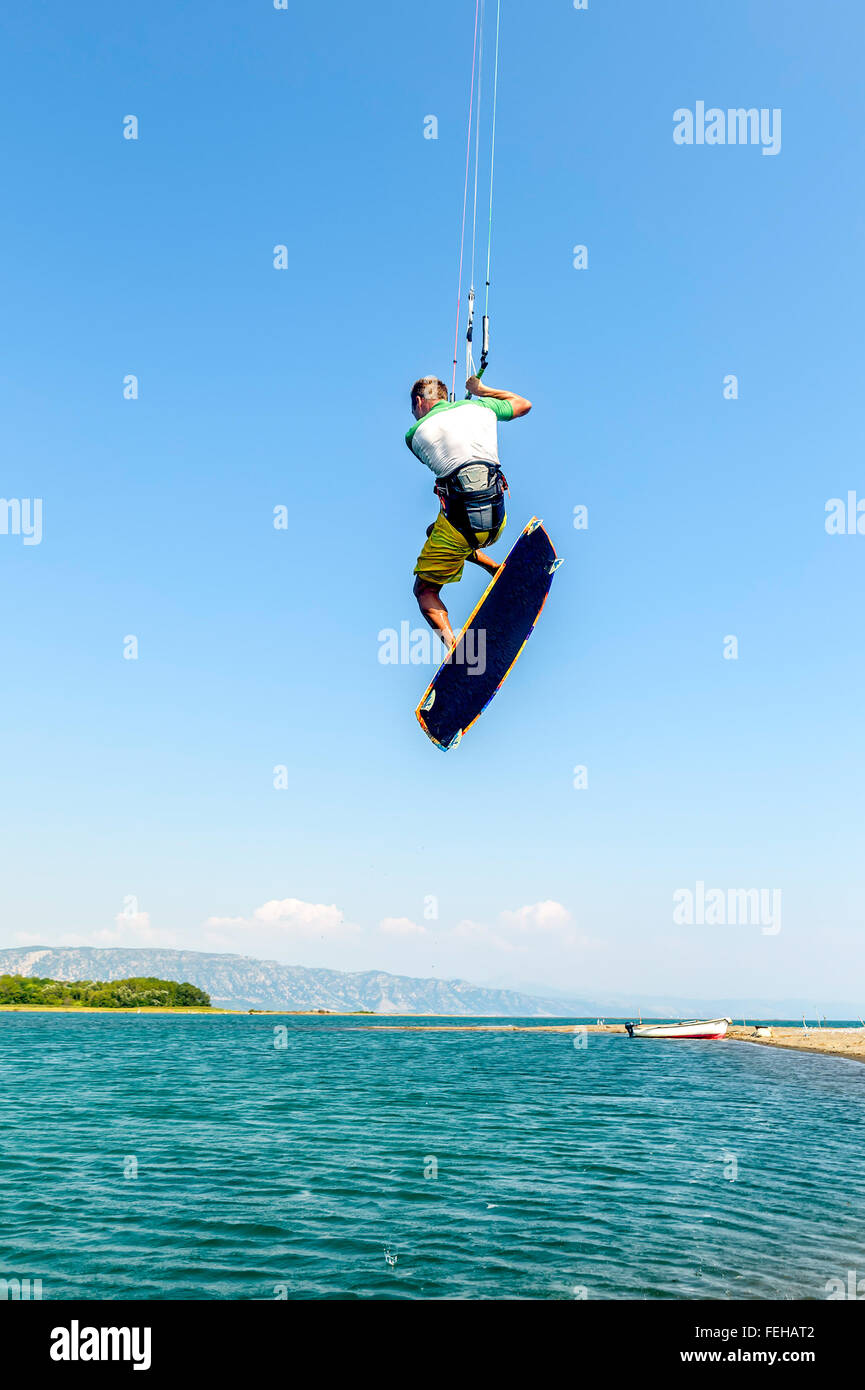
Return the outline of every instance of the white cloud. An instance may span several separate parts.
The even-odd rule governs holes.
[[[514,909],[501,911],[494,926],[468,919],[461,920],[449,936],[458,944],[537,958],[539,951],[549,958],[551,952],[563,959],[562,953],[598,945],[593,940],[574,926],[570,911],[560,903],[549,899]]]
[[[404,918],[385,918],[379,924],[379,931],[384,934],[396,937],[407,938],[428,936],[427,930],[410,919]]]
[[[204,930],[210,943],[228,947],[241,945],[249,950],[257,940],[275,942],[335,940],[342,941],[360,936],[360,926],[346,920],[341,910],[334,904],[327,905],[307,902],[292,897],[280,900],[270,900],[255,909],[251,916],[212,916],[205,920]]]
[[[296,898],[269,899],[246,916],[210,916],[203,924],[199,948],[291,960],[295,963],[341,969],[357,968],[354,962],[346,964],[346,949],[363,939],[363,933],[357,924],[347,920],[335,904],[310,903]]]
[[[356,935],[360,929],[357,925],[346,921],[340,909],[335,905],[314,904],[291,898],[280,900],[270,900],[255,910],[253,915],[256,922],[272,927],[289,936],[311,937]]]
[[[512,943],[486,925],[469,919],[464,919],[459,922],[450,935],[458,940],[466,943],[495,949],[510,952],[515,949]]]
[[[149,913],[139,912],[122,912],[116,915],[113,927],[98,928],[87,932],[59,932],[53,944],[60,946],[120,947],[133,948],[161,947],[174,948],[180,944],[174,932],[152,926]]]
[[[567,927],[571,920],[571,914],[562,904],[552,900],[545,900],[534,904],[527,905],[513,911],[505,911],[500,914],[500,921],[503,927],[521,931],[539,930],[557,932]]]
[[[143,912],[117,914],[113,928],[101,929],[91,934],[92,940],[89,944],[111,946],[176,946],[175,933],[154,927],[151,922],[149,913]]]

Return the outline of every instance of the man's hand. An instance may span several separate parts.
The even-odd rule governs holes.
[[[511,404],[513,412],[513,418],[518,418],[527,414],[531,409],[531,402],[515,393],[482,385],[479,376],[473,375],[466,382],[466,389],[472,395],[479,397],[496,399],[506,401]]]

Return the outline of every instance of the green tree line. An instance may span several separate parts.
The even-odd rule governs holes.
[[[84,1006],[105,1008],[158,1007],[209,1007],[211,1001],[207,993],[188,982],[178,982],[149,977],[133,977],[116,981],[59,981],[46,978],[4,974],[0,976],[0,1004],[24,1004],[50,1006]]]

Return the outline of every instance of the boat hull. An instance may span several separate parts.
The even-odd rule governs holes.
[[[711,1020],[694,1020],[669,1024],[625,1024],[631,1038],[679,1039],[696,1039],[711,1040],[724,1038],[731,1020],[724,1018]]]

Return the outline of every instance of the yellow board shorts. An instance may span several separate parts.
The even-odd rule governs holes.
[[[477,547],[472,547],[461,533],[446,519],[444,511],[440,511],[417,561],[414,571],[421,579],[433,584],[440,585],[459,581],[462,575],[465,562]],[[478,532],[478,546],[495,542],[504,530],[507,520],[506,515],[497,532],[491,536],[489,532]]]

